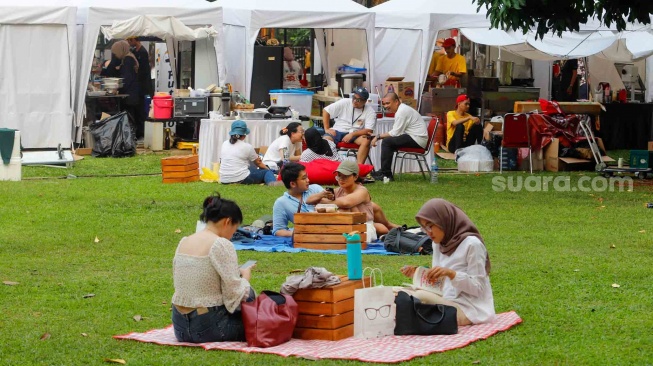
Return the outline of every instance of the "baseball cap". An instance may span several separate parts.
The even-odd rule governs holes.
[[[359,167],[357,163],[353,161],[349,160],[348,160],[341,162],[337,169],[332,173],[336,174],[338,172],[346,175],[350,175],[354,174],[359,175]]]
[[[453,47],[457,46],[456,45],[456,41],[452,38],[448,38],[444,40],[443,45],[444,48]]]
[[[469,99],[467,95],[466,94],[462,94],[458,96],[456,100],[456,104],[460,104],[459,103]]]
[[[250,131],[245,122],[241,120],[235,120],[231,125],[231,129],[229,133],[230,136],[237,135],[247,135],[251,132]]]
[[[367,89],[363,87],[358,87],[353,90],[352,93],[357,95],[364,100],[367,101],[369,97],[369,93]]]

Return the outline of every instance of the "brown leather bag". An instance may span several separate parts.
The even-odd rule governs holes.
[[[247,343],[251,347],[272,347],[286,342],[291,339],[298,317],[298,307],[294,299],[290,296],[271,291],[263,291],[253,302],[242,302],[241,307],[242,315]]]

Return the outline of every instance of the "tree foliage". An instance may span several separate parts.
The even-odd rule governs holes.
[[[516,31],[520,29],[525,33],[530,30],[535,29],[538,37],[542,37],[550,31],[559,35],[564,31],[578,31],[580,25],[595,17],[608,27],[614,24],[619,31],[623,30],[628,22],[638,22],[644,24],[650,24],[650,18],[653,11],[653,1],[649,0],[471,0],[479,5],[478,9],[487,8],[487,13],[493,28]]]

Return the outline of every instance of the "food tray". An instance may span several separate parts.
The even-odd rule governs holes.
[[[88,96],[95,97],[104,96],[107,94],[106,90],[101,90],[103,91],[88,91],[87,94]]]

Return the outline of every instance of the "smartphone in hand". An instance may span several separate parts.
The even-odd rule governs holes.
[[[332,187],[327,187],[323,189],[327,190],[326,191],[332,194],[335,194],[334,188]]]
[[[250,267],[256,264],[258,262],[255,260],[249,260],[239,267],[241,269],[245,269]]]

